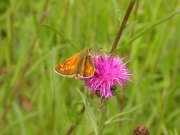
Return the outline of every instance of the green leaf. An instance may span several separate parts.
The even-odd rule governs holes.
[[[115,114],[115,115],[108,119],[105,123],[106,125],[112,123],[114,122],[112,121],[117,121],[119,118],[120,117],[124,115],[132,112],[136,110],[142,106],[142,104],[140,105],[138,105],[127,111],[120,113]]]
[[[91,108],[89,103],[86,99],[82,92],[78,89],[77,90],[81,97],[85,106],[86,111],[87,115],[87,117],[93,129],[95,134],[97,135],[98,131],[97,133],[98,130],[95,116]]]
[[[118,118],[116,119],[111,121],[107,121],[106,120],[105,125],[109,125],[115,123],[122,121],[134,121],[132,119],[128,118]]]

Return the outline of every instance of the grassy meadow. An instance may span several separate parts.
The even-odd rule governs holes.
[[[130,0],[43,0],[0,0],[0,135],[71,135],[92,135],[97,134],[101,110],[99,97],[93,96],[86,90],[82,81],[57,75],[54,71],[54,67],[75,53],[89,47],[102,50],[109,53],[128,6]],[[180,135],[180,37],[180,0],[136,0],[136,1],[125,29],[117,47],[116,54],[124,59],[131,74],[131,82],[128,82],[126,87],[120,93],[120,87],[117,86],[115,95],[108,100],[107,107],[106,118],[103,131],[105,135],[132,135],[133,129],[139,125],[143,125],[148,128],[151,135]],[[85,104],[85,112],[83,107]]]

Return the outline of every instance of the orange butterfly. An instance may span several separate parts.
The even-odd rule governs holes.
[[[87,49],[86,49],[81,52],[75,54],[69,58],[61,64],[57,65],[55,68],[55,72],[59,74],[60,75],[70,77],[74,77],[74,76],[78,78],[78,77],[83,78],[88,78],[93,76],[94,74],[94,64],[92,60],[92,58],[90,52],[90,48],[89,48]]]

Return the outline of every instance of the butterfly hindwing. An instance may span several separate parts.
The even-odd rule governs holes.
[[[94,72],[94,65],[92,59],[90,55],[86,55],[88,56],[84,57],[80,71],[78,75],[79,77],[88,78],[92,76],[93,76]]]
[[[84,77],[90,77],[94,75],[94,64],[91,57],[89,56],[87,56],[85,64],[84,73]]]

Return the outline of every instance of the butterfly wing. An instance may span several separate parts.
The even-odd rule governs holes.
[[[78,53],[76,54],[75,54],[71,57],[66,60],[66,61],[61,64],[57,65],[55,68],[55,72],[59,74],[60,75],[70,77],[74,77],[76,73],[76,69],[78,62],[79,53]]]
[[[94,74],[94,65],[92,59],[90,55],[88,55],[84,57],[81,68],[80,72],[78,73],[78,77],[83,78],[88,78],[93,76]]]

